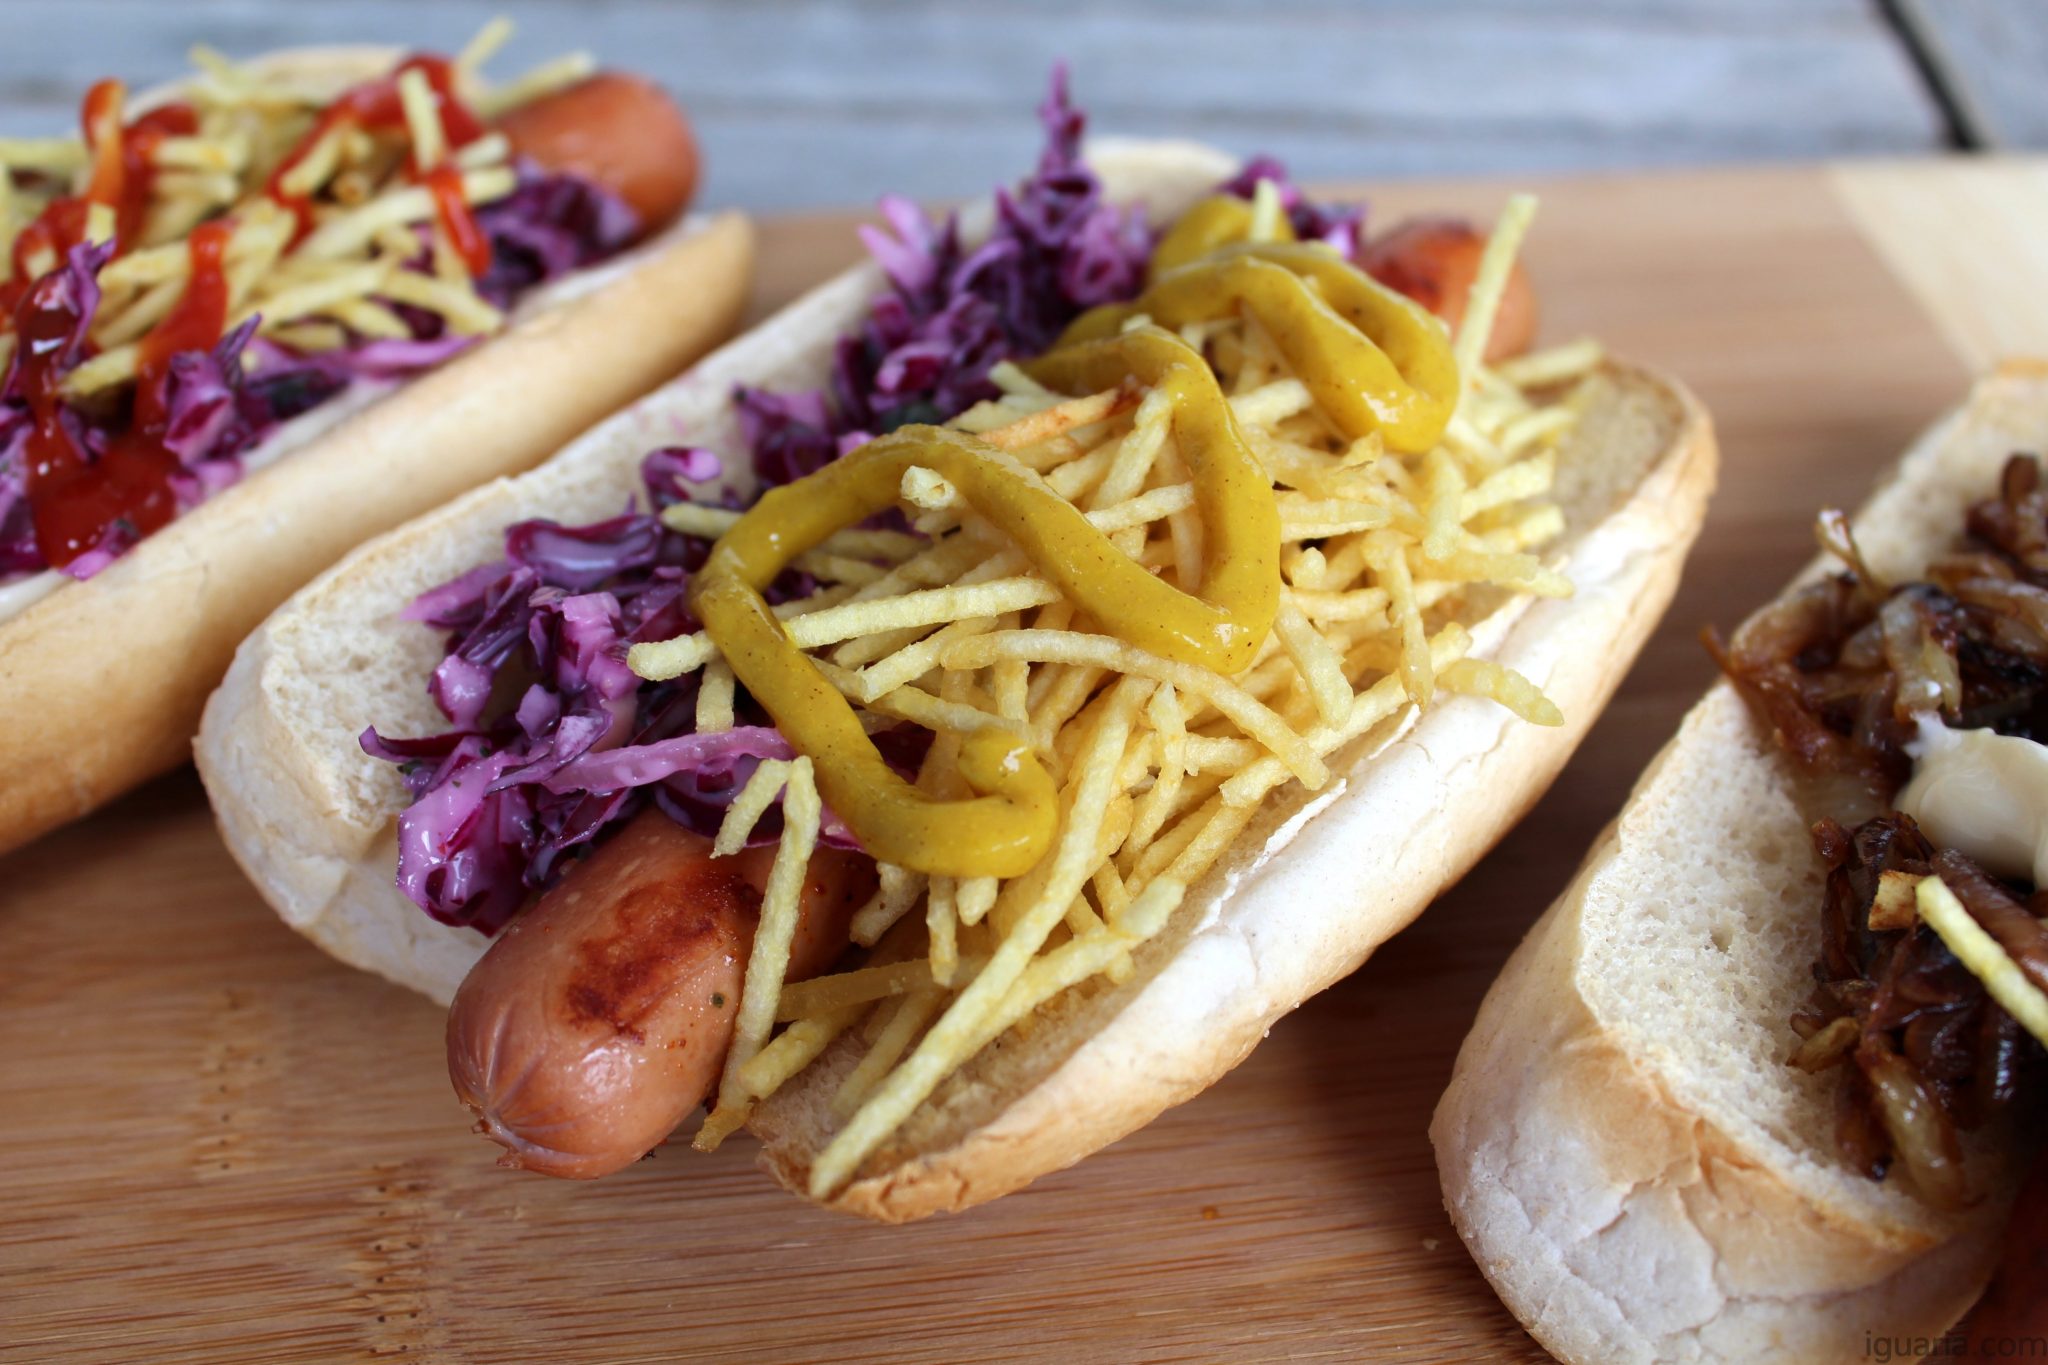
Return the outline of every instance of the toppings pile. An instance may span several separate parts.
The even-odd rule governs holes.
[[[673,448],[652,452],[641,464],[651,508],[578,528],[540,520],[517,523],[505,533],[505,557],[421,596],[406,615],[448,633],[448,652],[429,680],[429,691],[454,728],[420,739],[386,739],[366,731],[365,751],[400,764],[414,801],[401,818],[399,885],[414,902],[443,922],[495,932],[576,853],[653,802],[680,823],[709,834],[761,760],[791,758],[791,749],[754,707],[740,704],[734,725],[700,734],[699,678],[647,684],[626,668],[624,653],[634,643],[668,638],[692,623],[683,600],[691,569],[702,564],[713,536],[674,529],[657,513],[683,502],[686,484],[716,480],[722,463],[706,450]],[[905,763],[915,763],[928,736],[898,735]],[[875,540],[908,543],[911,537],[876,531]],[[757,834],[764,843],[775,834],[770,823]]]
[[[1070,101],[1066,71],[1059,67],[1039,116],[1047,138],[1034,173],[1015,190],[997,190],[992,231],[978,247],[965,246],[957,214],[935,224],[918,205],[892,195],[880,201],[887,229],[862,228],[863,240],[890,283],[861,328],[837,341],[830,393],[778,394],[743,388],[735,396],[760,480],[775,485],[806,475],[853,447],[908,423],[943,423],[999,392],[989,373],[1001,361],[1040,354],[1082,311],[1135,298],[1144,284],[1155,236],[1142,214],[1105,203],[1100,181],[1080,156],[1085,117]],[[1363,219],[1361,207],[1319,207],[1291,183],[1280,163],[1262,156],[1219,190],[1249,200],[1260,182],[1272,184],[1299,240],[1325,242],[1348,259],[1355,254]]]
[[[641,466],[648,510],[573,529],[540,519],[508,528],[505,557],[421,597],[408,615],[451,633],[429,689],[453,729],[420,739],[363,738],[367,752],[400,764],[414,801],[401,819],[400,887],[436,920],[494,932],[564,868],[563,858],[625,822],[651,801],[690,827],[709,834],[762,759],[791,756],[779,735],[755,735],[767,718],[741,700],[741,737],[676,743],[696,730],[698,676],[646,684],[624,671],[624,649],[692,626],[682,602],[689,577],[733,515],[721,509],[686,507],[667,520],[658,515],[722,477],[722,457],[698,447],[654,451]],[[936,224],[907,200],[883,200],[892,233],[866,228],[862,236],[890,283],[859,330],[838,341],[830,394],[741,388],[733,395],[753,469],[762,487],[788,483],[904,423],[945,421],[1002,392],[990,374],[1001,363],[1040,351],[1086,309],[1133,298],[1143,286],[1154,234],[1138,214],[1105,203],[1099,179],[1079,156],[1085,117],[1070,104],[1065,72],[1057,69],[1040,115],[1047,137],[1036,171],[1014,191],[1001,191],[988,239],[968,250],[956,215]],[[1220,188],[1247,198],[1267,183],[1296,230],[1347,252],[1357,245],[1362,210],[1313,206],[1269,157]],[[841,538],[868,553],[901,560],[927,544],[923,537],[875,530]],[[930,731],[906,724],[884,732],[911,772],[930,741]],[[776,596],[808,595],[818,578],[797,572]],[[567,765],[594,750],[608,750],[606,764]],[[820,568],[846,572],[845,557],[817,556]],[[517,685],[517,705],[485,706]],[[629,763],[633,782],[611,785]]]
[[[2042,1049],[2001,1001],[1997,978],[2009,966],[2036,992],[2048,991],[2048,897],[2030,884],[2002,882],[1955,848],[1938,847],[1909,815],[1893,809],[1934,724],[1951,731],[1983,730],[2034,741],[2048,740],[2048,498],[2035,457],[2015,454],[2005,466],[1997,495],[1969,508],[1962,548],[1929,564],[1921,581],[1887,585],[1865,566],[1838,512],[1821,518],[1820,539],[1848,568],[1779,601],[1751,618],[1718,653],[1721,665],[1814,788],[1823,818],[1813,836],[1828,873],[1816,996],[1792,1022],[1803,1041],[1793,1062],[1811,1071],[1853,1062],[1838,1132],[1846,1159],[1875,1179],[1900,1165],[1928,1200],[1953,1207],[1968,1201],[1956,1132],[1976,1128],[2008,1108],[2043,1065]],[[1984,934],[1944,929],[1929,896],[1951,899]]]
[[[848,837],[816,799],[812,758],[792,754],[686,605],[690,578],[741,512],[683,496],[718,473],[719,453],[658,451],[644,469],[654,510],[575,530],[529,521],[507,532],[506,558],[428,594],[412,610],[450,635],[432,692],[455,729],[423,740],[363,736],[370,753],[404,763],[415,803],[401,816],[401,886],[437,919],[495,929],[588,842],[650,802],[698,828],[715,822],[719,850],[774,836],[778,796],[791,895],[766,902],[723,1081],[698,1143],[711,1147],[836,1038],[859,1029],[870,1048],[834,1100],[845,1125],[813,1171],[814,1189],[829,1193],[959,1066],[1061,996],[1132,977],[1135,957],[1275,791],[1323,789],[1339,756],[1386,739],[1443,694],[1486,696],[1537,724],[1563,719],[1528,679],[1470,654],[1472,624],[1507,596],[1567,596],[1572,586],[1538,553],[1565,525],[1550,496],[1558,457],[1602,357],[1589,342],[1488,367],[1480,361],[1532,205],[1517,200],[1486,249],[1456,348],[1444,436],[1424,451],[1343,434],[1252,308],[1178,327],[1167,336],[1206,366],[1278,509],[1279,617],[1233,675],[1155,654],[1102,632],[933,468],[909,467],[893,511],[797,557],[766,595],[805,660],[850,704],[891,768],[939,803],[969,794],[961,767],[985,738],[1027,747],[1057,791],[1050,850],[1020,877],[930,875],[882,861],[878,889],[851,926],[868,965],[804,982],[784,981],[795,888],[811,836]],[[870,238],[891,285],[858,334],[841,340],[830,395],[736,395],[754,466],[766,484],[784,483],[906,423],[941,421],[991,447],[1010,478],[1063,499],[1124,557],[1187,593],[1218,572],[1220,529],[1204,524],[1170,389],[1128,380],[1097,392],[1055,392],[1028,376],[1024,362],[1089,305],[1132,300],[1146,288],[1154,231],[1110,206],[1077,153],[1081,122],[1056,79],[1039,174],[999,204],[992,237],[977,248],[899,203],[888,210],[896,235]],[[1244,198],[1252,247],[1305,235],[1346,255],[1358,245],[1359,215],[1310,206],[1268,162],[1218,190]]]
[[[0,140],[0,243],[8,271],[0,290],[0,582],[54,568],[87,578],[152,531],[242,475],[247,454],[281,425],[361,381],[391,381],[435,365],[502,325],[506,309],[529,288],[620,251],[642,228],[631,209],[596,185],[519,160],[489,119],[587,75],[588,61],[572,57],[500,88],[483,85],[477,70],[508,32],[495,23],[455,59],[411,56],[388,75],[342,90],[291,64],[239,66],[201,49],[198,72],[174,101],[136,110],[119,82],[101,81],[86,98],[79,140]]]

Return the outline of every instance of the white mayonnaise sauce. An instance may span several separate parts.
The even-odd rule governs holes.
[[[1987,729],[1951,730],[1930,714],[1920,717],[1920,736],[1907,750],[1915,760],[1914,776],[1895,801],[1898,809],[1913,817],[1935,844],[1955,848],[1996,875],[2048,886],[2048,746],[2025,738],[2001,735]]]

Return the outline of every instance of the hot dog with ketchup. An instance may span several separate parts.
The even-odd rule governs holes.
[[[1533,206],[1517,201],[1438,303],[1463,310],[1458,330],[1363,269],[1359,212],[1310,200],[1276,166],[1149,148],[1083,161],[1079,117],[1056,85],[1041,166],[979,234],[892,203],[874,268],[842,278],[492,499],[399,533],[298,600],[248,643],[209,710],[198,753],[229,843],[289,919],[339,955],[449,999],[448,1060],[459,1097],[513,1166],[580,1178],[621,1169],[703,1105],[691,1140],[707,1149],[750,1122],[779,1178],[824,1202],[891,1219],[992,1198],[1097,1147],[1228,1069],[1273,1018],[1354,964],[1484,846],[1561,760],[1655,614],[1697,520],[1709,456],[1691,402],[1667,382],[1605,365],[1592,344],[1486,362],[1496,328],[1517,322],[1516,245]],[[304,640],[419,657],[422,626],[441,633],[443,654],[411,704],[312,681]],[[260,736],[359,723],[365,773],[338,748],[282,756]],[[1575,638],[1599,667],[1556,670],[1576,565],[1603,604]],[[1376,254],[1423,276],[1455,239]],[[1562,460],[1582,461],[1584,507],[1550,500]],[[1191,972],[1204,983],[1168,1017],[1148,991]],[[1087,1082],[1051,1096],[1053,1074],[1087,1057]],[[353,802],[329,779],[362,774],[375,799]],[[1427,824],[1487,793],[1470,823]],[[311,706],[288,721],[272,700],[289,692]],[[1423,869],[1393,850],[1450,850]]]
[[[202,704],[240,637],[292,589],[360,541],[486,479],[524,468],[579,428],[670,375],[729,329],[741,304],[751,240],[741,220],[685,225],[699,158],[686,116],[658,87],[571,57],[499,86],[480,73],[503,28],[495,25],[463,54],[300,51],[238,64],[208,55],[201,79],[137,97],[113,79],[86,92],[76,141],[1,144],[0,277],[0,699],[44,721],[0,739],[0,852],[180,761]]]

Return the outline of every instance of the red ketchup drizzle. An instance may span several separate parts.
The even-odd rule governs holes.
[[[482,231],[466,200],[460,170],[451,162],[445,162],[426,173],[424,181],[434,198],[437,216],[454,250],[473,279],[479,277],[489,269],[492,258],[491,243]]]
[[[90,136],[94,129],[102,130],[93,140],[96,162],[88,200],[115,208],[117,242],[122,248],[136,240],[143,225],[156,178],[155,153],[164,140],[174,136],[195,136],[199,126],[197,114],[189,105],[177,103],[160,106],[143,113],[116,135],[123,89],[118,81],[103,81],[95,85],[88,94],[83,116]]]
[[[101,544],[110,528],[125,522],[139,539],[160,528],[177,514],[172,478],[182,465],[165,443],[168,416],[163,403],[170,362],[179,353],[212,348],[222,336],[228,308],[228,289],[222,259],[234,224],[221,219],[195,228],[189,240],[191,274],[185,292],[171,311],[141,342],[134,412],[127,430],[113,440],[99,460],[89,462],[61,422],[60,374],[55,370],[62,342],[79,321],[69,309],[37,305],[33,297],[14,317],[20,345],[19,374],[35,423],[28,440],[28,497],[39,551],[51,567],[61,569]]]
[[[115,210],[115,252],[129,245],[143,226],[156,176],[155,153],[167,137],[196,135],[199,121],[191,106],[176,102],[147,111],[124,128],[119,121],[126,90],[119,81],[103,80],[91,87],[81,107],[81,124],[93,162],[86,192],[54,199],[15,239],[9,277],[0,287],[0,318],[11,318],[16,332],[21,387],[35,420],[27,442],[27,492],[39,550],[49,566],[61,569],[101,544],[110,528],[125,523],[139,539],[167,524],[178,512],[173,481],[182,464],[166,444],[165,377],[176,354],[215,346],[224,332],[229,298],[222,257],[234,231],[230,221],[204,223],[189,236],[191,277],[178,305],[142,340],[131,422],[96,461],[88,458],[63,424],[60,363],[65,341],[81,322],[73,310],[32,294],[38,271],[84,241],[91,207],[102,204]],[[402,128],[405,118],[397,77],[410,69],[425,74],[450,151],[482,137],[485,125],[457,98],[450,61],[423,55],[409,58],[389,76],[352,88],[323,110],[314,127],[273,173],[267,188],[270,197],[295,215],[301,239],[313,226],[310,197],[284,192],[282,180],[330,132],[350,126],[376,131]],[[446,162],[423,174],[410,159],[407,170],[428,187],[449,242],[474,277],[489,269],[491,248],[464,196],[459,169]]]
[[[391,74],[351,88],[324,109],[309,132],[274,171],[266,188],[270,197],[295,215],[300,240],[311,231],[313,208],[309,196],[289,193],[282,186],[287,175],[308,157],[328,134],[351,127],[373,132],[404,128],[406,121],[397,81],[406,71],[417,70],[425,76],[450,152],[482,137],[486,126],[456,96],[452,63],[439,56],[417,55],[407,58]],[[409,156],[407,170],[433,193],[438,221],[472,276],[481,275],[490,265],[490,247],[462,193],[460,173],[449,162],[423,173]]]
[[[196,135],[199,124],[196,112],[188,104],[170,103],[145,112],[124,128],[118,122],[126,91],[119,81],[103,80],[91,87],[81,107],[81,126],[92,157],[92,173],[85,194],[55,198],[17,237],[12,252],[10,277],[0,289],[0,309],[12,314],[34,281],[38,259],[59,258],[84,240],[90,207],[96,204],[110,206],[115,212],[117,253],[132,244],[143,226],[157,174],[153,156],[167,137]]]

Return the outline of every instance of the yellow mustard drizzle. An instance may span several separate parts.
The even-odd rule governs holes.
[[[896,488],[855,478],[842,479],[835,496],[788,498],[810,480],[772,490],[755,508],[769,515],[757,521],[751,512],[722,537],[692,583],[692,606],[742,682],[770,714],[793,747],[812,760],[820,794],[875,858],[939,875],[1012,877],[1026,872],[1040,858],[1056,830],[1057,796],[1052,780],[1022,737],[993,730],[976,731],[963,737],[958,770],[976,797],[943,801],[920,791],[888,768],[847,701],[792,642],[759,593],[792,559],[843,525],[893,503]],[[820,472],[838,472],[879,441]],[[856,504],[867,509],[839,520],[832,515]]]
[[[936,875],[1015,877],[1037,863],[1056,832],[1057,796],[1053,781],[1021,736],[983,729],[963,736],[959,772],[975,796],[943,801],[919,790],[886,766],[849,703],[792,641],[760,594],[794,559],[841,529],[896,504],[904,472],[916,465],[939,473],[1103,631],[1154,653],[1230,675],[1248,668],[1271,631],[1279,603],[1279,520],[1270,479],[1250,449],[1207,361],[1180,337],[1156,325],[1127,325],[1140,312],[1172,328],[1249,311],[1266,327],[1309,392],[1348,437],[1378,431],[1398,450],[1428,449],[1442,433],[1457,397],[1456,365],[1441,327],[1427,314],[1324,250],[1291,243],[1243,244],[1252,213],[1242,201],[1219,198],[1198,206],[1161,242],[1152,283],[1137,303],[1094,310],[1077,320],[1051,352],[1024,368],[1054,391],[1098,392],[1132,381],[1170,393],[1174,433],[1213,549],[1203,584],[1174,586],[1144,570],[1031,470],[968,433],[931,426],[903,426],[795,483],[770,490],[726,532],[692,582],[691,603],[712,642],[796,750],[812,759],[823,797],[876,859]]]
[[[1459,382],[1455,359],[1441,323],[1419,306],[1317,245],[1294,243],[1236,243],[1217,247],[1187,265],[1159,274],[1134,303],[1097,307],[1076,320],[1058,342],[1060,347],[1113,334],[1132,317],[1142,315],[1171,328],[1231,315],[1241,308],[1256,316],[1325,414],[1352,440],[1378,430],[1389,448],[1406,453],[1425,453],[1439,441],[1457,405]]]
[[[1251,451],[1212,371],[1202,356],[1177,336],[1154,326],[1143,326],[1098,340],[1062,346],[1024,367],[1033,378],[1058,392],[1100,392],[1130,379],[1170,394],[1172,434],[1190,473],[1199,511],[1215,547],[1202,584],[1170,586],[1121,553],[1070,504],[1046,490],[1074,530],[1074,548],[1087,545],[1087,562],[1044,558],[1021,538],[1018,544],[1076,606],[1112,635],[1162,655],[1231,675],[1251,665],[1271,629],[1278,609],[1280,524],[1270,478]]]
[[[1021,739],[986,730],[965,737],[960,770],[976,797],[942,802],[916,789],[886,766],[847,702],[791,640],[760,594],[791,561],[846,526],[894,505],[906,471],[915,466],[938,472],[1081,609],[1133,644],[1187,662],[1233,673],[1251,664],[1277,611],[1279,525],[1270,485],[1246,447],[1212,374],[1199,355],[1170,334],[1147,328],[1048,358],[1082,383],[1113,371],[1104,388],[1134,374],[1175,394],[1175,427],[1220,553],[1203,598],[1181,592],[1125,556],[1072,505],[1026,468],[973,436],[940,427],[906,425],[796,483],[771,490],[721,538],[693,581],[693,608],[734,671],[798,751],[812,758],[821,793],[874,857],[937,875],[1014,877],[1029,869],[1052,839],[1056,814],[1053,781]]]
[[[1196,204],[1169,229],[1154,250],[1147,274],[1151,280],[1195,262],[1221,247],[1251,240],[1255,212],[1252,201],[1232,195],[1215,195]],[[1285,241],[1294,241],[1291,225],[1282,217],[1275,227]]]

